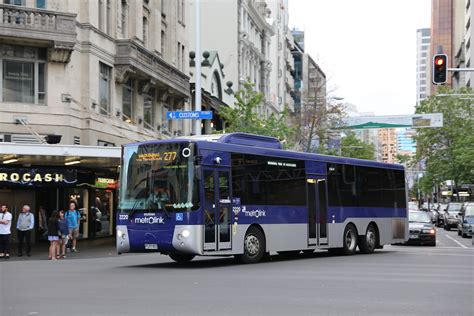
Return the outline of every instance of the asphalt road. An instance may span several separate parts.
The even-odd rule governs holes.
[[[470,239],[462,239],[453,231],[449,232],[439,229],[437,247],[403,246],[389,246],[371,255],[358,254],[350,257],[329,256],[326,251],[307,256],[287,259],[277,255],[272,256],[271,261],[253,265],[241,265],[228,258],[199,258],[186,265],[174,264],[168,257],[159,255],[113,255],[110,245],[88,253],[85,249],[81,255],[72,254],[68,259],[54,262],[36,258],[0,262],[0,316],[17,315],[184,315],[451,315],[474,315],[474,249]]]

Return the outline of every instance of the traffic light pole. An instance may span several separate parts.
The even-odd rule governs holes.
[[[447,68],[448,71],[455,72],[474,72],[474,68]]]

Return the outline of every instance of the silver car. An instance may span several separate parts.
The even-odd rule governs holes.
[[[449,231],[451,228],[456,227],[457,229],[459,222],[459,214],[461,210],[463,204],[454,202],[453,203],[449,203],[447,208],[444,214],[444,229]]]

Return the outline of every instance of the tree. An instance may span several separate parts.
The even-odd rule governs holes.
[[[308,152],[327,154],[335,154],[328,147],[329,141],[332,135],[338,137],[339,132],[333,132],[336,128],[341,126],[346,115],[345,108],[336,98],[331,97],[327,97],[326,85],[327,85],[326,79],[321,76],[311,80],[316,80],[315,90],[306,92],[310,95],[305,97],[299,113],[295,117],[296,133],[294,142],[298,145],[298,149]]]
[[[288,123],[288,108],[277,116],[272,113],[267,119],[263,118],[259,118],[256,112],[256,108],[261,105],[263,98],[262,94],[254,90],[255,85],[249,82],[245,82],[243,88],[235,93],[236,102],[234,108],[226,107],[222,107],[220,114],[225,121],[225,132],[242,132],[260,135],[276,137],[283,142],[285,147],[292,147],[290,140],[294,130]]]
[[[367,144],[357,138],[353,132],[348,132],[345,137],[342,138],[341,143],[341,156],[362,159],[375,160],[375,146],[372,144]]]
[[[459,91],[455,91],[447,89],[440,89],[438,92],[448,96],[433,95],[416,106],[416,113],[443,113],[443,127],[437,128],[427,128],[419,129],[416,137],[417,147],[417,153],[416,157],[417,161],[424,161],[426,167],[425,174],[424,186],[435,184],[440,184],[447,180],[452,180],[457,191],[458,186],[462,183],[472,183],[474,179],[474,112],[471,99],[464,97],[459,97],[459,94],[473,94],[471,89],[464,88]],[[449,95],[454,93],[458,95]]]

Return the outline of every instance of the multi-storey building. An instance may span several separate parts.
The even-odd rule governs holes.
[[[474,22],[474,9],[472,5],[471,1],[465,1],[465,17],[463,21],[465,22],[464,37],[463,45],[465,48],[465,67],[469,68],[473,67],[474,63],[474,49],[470,46],[472,45],[471,40],[473,40],[473,33],[474,29],[472,25]],[[474,87],[474,76],[471,71],[464,73],[464,86],[469,87]]]
[[[190,131],[183,123],[166,121],[166,110],[187,109],[190,92],[187,33],[186,29],[188,12],[185,0],[90,0],[86,1],[68,0],[4,0],[0,6],[0,141],[0,159],[2,163],[0,183],[0,199],[17,215],[22,203],[29,203],[35,211],[42,206],[48,211],[67,207],[68,200],[76,200],[86,220],[81,222],[81,237],[113,234],[117,197],[116,193],[120,148],[114,147],[129,142],[168,137]],[[93,209],[101,210],[100,225],[95,225]],[[46,134],[48,144],[44,144]]]
[[[301,113],[302,97],[302,87],[303,73],[304,39],[304,32],[298,31],[294,29],[292,31],[292,35],[294,39],[292,53],[294,64],[294,87],[292,97],[293,95],[295,114]]]
[[[378,136],[379,144],[378,149],[380,153],[381,159],[382,162],[391,163],[396,163],[397,147],[397,136],[396,129],[390,128],[385,129],[378,129]]]
[[[294,60],[291,52],[293,48],[293,38],[288,26],[288,0],[268,0],[268,6],[271,11],[272,18],[275,29],[275,34],[272,38],[270,44],[270,58],[272,65],[272,70],[270,76],[270,98],[276,110],[276,113],[283,111],[286,105],[293,113],[294,109],[294,101],[291,95],[294,88],[294,79],[292,74],[294,70]]]
[[[24,0],[11,3],[25,3],[26,6],[0,4],[2,19],[0,26],[1,46],[2,84],[0,88],[1,118],[0,134],[9,140],[24,139],[24,134],[30,134],[23,125],[16,124],[19,118],[40,135],[55,133],[62,135],[61,143],[94,145],[113,144],[117,145],[134,140],[166,137],[185,127],[181,124],[169,123],[164,115],[167,110],[183,109],[189,96],[189,84],[187,54],[188,49],[186,29],[186,6],[182,3],[169,0],[155,1],[100,0],[90,1],[55,0],[45,1]],[[37,8],[34,4],[40,4],[45,8]]]
[[[416,152],[416,140],[415,142],[416,130],[414,129],[401,129],[397,131],[397,154],[401,155],[405,155],[411,157],[415,156]]]
[[[272,63],[270,57],[270,45],[274,31],[270,18],[271,11],[264,0],[240,0],[238,1],[202,1],[200,10],[201,14],[201,45],[202,51],[217,51],[221,59],[227,80],[232,82],[234,90],[241,89],[245,81],[249,81],[255,85],[255,90],[261,92],[265,100],[257,110],[260,115],[265,116],[278,111],[271,99],[270,90],[270,77],[272,69]],[[194,18],[192,15],[189,29],[191,50],[194,50]],[[194,9],[194,1],[189,1],[193,4],[190,6]]]
[[[431,60],[429,55],[430,51],[430,28],[417,29],[417,72],[416,70],[417,92],[416,99],[418,104],[427,97],[429,88],[431,83],[431,78],[428,77],[429,72],[429,68],[431,64]]]
[[[303,56],[302,67],[303,71],[302,78],[303,76],[302,85],[302,97],[303,107],[314,107],[316,106],[325,108],[326,104],[326,76],[324,72],[308,53],[305,53]]]

